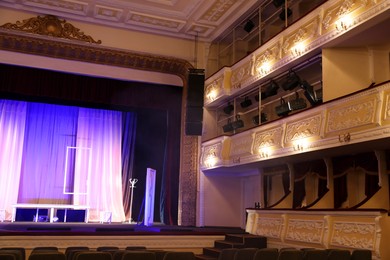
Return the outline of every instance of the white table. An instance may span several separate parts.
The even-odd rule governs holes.
[[[60,209],[64,209],[65,211],[64,218],[64,222],[66,222],[67,212],[68,209],[77,210],[83,210],[85,211],[84,222],[87,223],[88,221],[89,211],[89,207],[84,205],[75,205],[55,204],[16,204],[11,207],[13,207],[12,212],[12,222],[14,222],[16,217],[16,212],[18,208],[21,209],[37,209],[36,213],[35,222],[39,221],[38,220],[38,215],[39,209],[48,209],[49,211],[49,222],[52,223],[54,222],[54,214],[55,210]]]

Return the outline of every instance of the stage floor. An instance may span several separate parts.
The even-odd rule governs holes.
[[[98,236],[100,235],[105,236],[109,235],[118,236],[147,235],[203,235],[214,235],[237,234],[244,233],[245,231],[238,227],[199,227],[177,226],[170,226],[159,223],[156,223],[151,226],[145,226],[140,224],[120,223],[60,223],[38,222],[0,222],[0,236],[16,236],[20,235],[27,236],[31,235],[60,236],[89,236],[87,235]]]

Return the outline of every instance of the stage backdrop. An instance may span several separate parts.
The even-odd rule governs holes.
[[[1,93],[0,112],[0,196],[5,199],[0,200],[0,208],[7,209],[7,219],[10,219],[11,205],[17,203],[84,204],[91,207],[90,221],[99,221],[99,211],[113,211],[113,221],[121,221],[128,220],[130,196],[129,178],[139,178],[134,194],[133,217],[136,221],[142,214],[146,168],[151,167],[157,169],[156,192],[155,221],[167,224],[177,224],[178,185],[180,157],[180,129],[182,88],[177,87],[128,82],[5,65],[0,65],[0,89]]]

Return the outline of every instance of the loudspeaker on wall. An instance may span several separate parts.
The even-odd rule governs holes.
[[[186,135],[202,135],[203,110],[204,96],[204,85],[205,77],[203,69],[190,69],[188,79],[188,86],[186,102],[185,130]]]

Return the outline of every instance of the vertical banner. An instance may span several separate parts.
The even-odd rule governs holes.
[[[145,195],[145,199],[144,224],[145,226],[149,226],[153,225],[154,215],[154,204],[155,192],[155,188],[156,170],[149,168],[147,168],[146,184]]]

